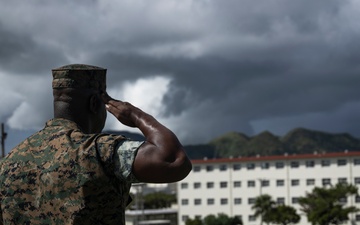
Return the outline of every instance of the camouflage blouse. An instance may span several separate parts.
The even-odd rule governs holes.
[[[31,136],[16,147],[1,161],[0,168],[0,224],[118,224],[125,224],[124,212],[129,198],[129,190],[132,182],[137,182],[131,171],[132,165],[138,148],[142,142],[130,141],[121,136],[105,134],[83,134],[74,122],[63,119],[54,119],[47,122],[45,128]]]

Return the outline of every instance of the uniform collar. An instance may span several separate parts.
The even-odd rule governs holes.
[[[54,127],[59,126],[72,129],[79,129],[81,130],[79,126],[74,122],[70,120],[62,118],[53,118],[46,122],[46,127]]]

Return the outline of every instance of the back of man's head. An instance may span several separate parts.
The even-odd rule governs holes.
[[[101,101],[100,95],[106,92],[106,69],[96,66],[81,64],[70,64],[52,70],[53,79],[52,84],[54,100],[54,116],[73,120],[78,123],[84,124],[84,122],[91,110],[91,97],[95,95],[99,97],[92,101]]]

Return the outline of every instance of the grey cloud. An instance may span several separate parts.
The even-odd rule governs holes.
[[[360,57],[359,33],[357,24],[358,14],[351,1],[330,0],[325,3],[319,0],[291,2],[283,0],[271,1],[263,0],[255,2],[250,0],[240,1],[231,0],[226,2],[212,1],[196,1],[184,3],[176,3],[169,1],[156,1],[150,4],[145,1],[134,4],[119,2],[95,1],[91,5],[83,2],[47,3],[37,6],[44,14],[37,13],[36,5],[23,5],[24,18],[32,21],[32,30],[20,19],[16,21],[4,21],[0,28],[0,69],[4,72],[17,75],[32,74],[51,74],[49,69],[69,63],[88,63],[108,68],[108,86],[113,87],[122,82],[157,75],[172,77],[168,92],[163,99],[166,110],[162,115],[169,120],[176,118],[184,120],[172,125],[178,130],[196,130],[202,138],[231,130],[240,130],[250,134],[256,131],[252,128],[254,121],[266,121],[269,130],[283,130],[292,126],[306,124],[333,131],[346,129],[359,134],[344,118],[347,112],[358,109],[355,103],[359,101],[360,68],[358,64]],[[276,118],[286,118],[287,127]],[[350,114],[353,120],[358,119],[355,114]],[[207,133],[201,133],[201,128],[206,128]],[[198,138],[188,136],[193,142]],[[57,17],[51,16],[57,11]],[[15,19],[9,14],[10,19]]]
[[[5,28],[0,22],[0,62],[0,68],[11,73],[15,75],[20,74],[26,75],[27,74],[33,75],[34,74],[43,74],[50,71],[49,66],[56,66],[60,62],[64,62],[66,60],[62,52],[57,49],[52,49],[44,44],[35,42],[32,37],[27,34],[19,32],[12,31]]]

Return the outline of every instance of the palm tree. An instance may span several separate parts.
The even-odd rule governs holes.
[[[255,200],[255,202],[251,209],[256,210],[254,215],[257,219],[260,215],[261,219],[261,225],[263,221],[267,223],[268,225],[271,221],[272,212],[271,214],[271,212],[275,204],[275,202],[273,201],[271,196],[266,194],[265,194],[258,196]]]

